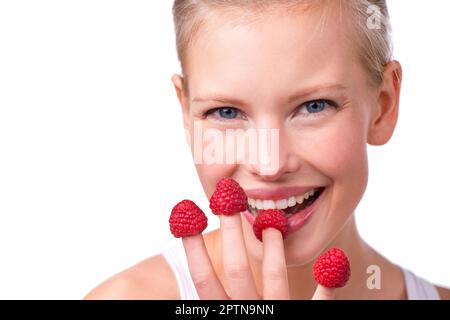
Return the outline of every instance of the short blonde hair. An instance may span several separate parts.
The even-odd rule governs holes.
[[[392,60],[393,50],[391,35],[391,27],[386,0],[175,0],[173,6],[173,13],[176,37],[176,45],[178,57],[184,74],[186,53],[189,47],[193,42],[201,27],[208,20],[208,14],[218,9],[224,12],[231,12],[235,9],[243,9],[254,15],[272,7],[277,6],[289,10],[302,5],[306,10],[311,7],[325,6],[331,2],[340,6],[341,12],[350,13],[350,20],[357,37],[357,48],[360,60],[374,84],[378,86],[382,82],[385,65]]]

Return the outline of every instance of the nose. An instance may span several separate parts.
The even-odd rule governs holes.
[[[270,129],[267,134],[260,130],[257,149],[258,149],[258,155],[256,158],[256,162],[249,163],[247,167],[249,172],[254,176],[263,181],[271,182],[279,180],[290,173],[298,171],[301,166],[301,160],[295,152],[295,142],[289,140],[283,129]]]

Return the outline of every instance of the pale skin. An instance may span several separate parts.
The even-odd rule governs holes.
[[[255,238],[250,223],[240,214],[230,217],[220,216],[220,229],[205,234],[183,238],[183,244],[187,255],[190,272],[200,298],[207,299],[407,299],[402,269],[390,262],[363,241],[356,229],[354,211],[364,192],[367,182],[367,168],[366,145],[382,145],[389,141],[397,123],[402,72],[400,64],[394,60],[386,65],[381,85],[370,82],[367,72],[355,56],[355,49],[347,39],[348,31],[333,20],[317,35],[318,17],[317,12],[283,14],[274,10],[250,24],[237,26],[231,22],[228,15],[217,14],[188,50],[185,66],[185,78],[174,74],[172,81],[182,109],[185,129],[192,133],[194,121],[202,121],[204,127],[225,130],[229,128],[276,128],[280,130],[280,159],[278,167],[272,173],[262,172],[260,165],[239,164],[195,165],[207,197],[211,197],[218,179],[226,176],[234,178],[246,189],[315,184],[326,185],[328,190],[316,212],[303,227],[283,240],[280,232],[271,228],[264,230],[262,243]],[[87,295],[86,299],[180,299],[175,278],[165,260],[159,255],[148,259],[106,281]],[[312,264],[319,254],[333,246],[342,248],[351,260],[352,276],[346,287],[339,289],[328,289],[316,284],[311,274]],[[305,111],[304,102],[319,99],[333,100],[339,107],[328,106],[320,115],[312,117]],[[378,290],[368,290],[366,283],[368,276],[366,270],[369,265],[378,265],[382,271],[382,287]],[[219,107],[233,107],[238,116],[232,119],[223,119],[215,112],[205,117],[205,112]],[[449,290],[438,288],[441,298],[449,299]],[[306,93],[292,101],[287,98],[299,92]],[[220,101],[207,98],[210,94],[221,95]],[[188,93],[182,81],[188,81]]]

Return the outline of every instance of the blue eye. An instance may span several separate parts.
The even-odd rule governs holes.
[[[320,101],[314,101],[308,102],[305,104],[306,110],[310,113],[317,113],[323,111],[326,107],[326,102],[324,101]]]
[[[233,119],[236,118],[238,113],[236,109],[234,108],[227,107],[223,107],[223,108],[218,109],[219,115],[223,118],[229,119]]]
[[[304,103],[300,106],[299,111],[300,113],[305,114],[315,114],[323,112],[328,107],[334,107],[335,105],[334,103],[326,100],[315,100]]]
[[[242,118],[243,117],[240,110],[237,109],[233,107],[221,107],[209,110],[204,114],[206,118],[208,115],[212,115],[220,120],[220,119],[231,120],[236,119],[240,117]]]

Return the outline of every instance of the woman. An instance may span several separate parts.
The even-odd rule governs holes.
[[[309,299],[313,297],[323,299],[449,299],[449,290],[437,287],[389,261],[371,247],[359,236],[356,226],[354,212],[364,193],[368,178],[367,145],[384,145],[391,138],[397,122],[402,74],[401,64],[392,59],[389,16],[384,0],[310,1],[175,0],[174,11],[178,54],[182,68],[182,75],[174,75],[172,79],[183,113],[184,124],[194,156],[200,154],[196,167],[207,197],[211,197],[217,182],[223,177],[230,177],[239,182],[250,199],[248,211],[232,217],[220,217],[221,227],[201,237],[188,237],[183,239],[184,248],[180,245],[118,274],[96,288],[86,297],[92,299],[227,299]],[[226,135],[229,131],[246,132],[275,131],[276,140],[268,161],[221,161],[221,157],[204,158],[214,139],[204,144],[198,154],[198,137],[204,138],[206,132]],[[315,258],[330,247],[340,247],[347,253],[352,265],[352,276],[346,287],[325,293],[318,291],[310,272]],[[262,243],[253,236],[252,224],[259,211],[265,207],[282,209],[291,220],[296,215],[309,211],[284,240],[276,229],[267,229]],[[367,270],[378,270],[382,279],[381,286],[369,286]],[[223,155],[229,155],[231,150],[222,146]],[[302,204],[306,197],[311,198],[306,207]],[[246,156],[252,152],[247,144]],[[203,134],[195,133],[200,127]],[[263,146],[269,139],[262,139]]]

